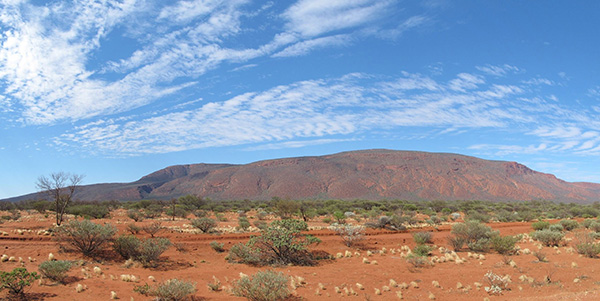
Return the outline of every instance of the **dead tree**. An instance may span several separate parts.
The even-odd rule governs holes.
[[[40,176],[36,184],[41,193],[47,194],[50,199],[54,202],[56,214],[56,223],[59,227],[63,220],[63,216],[67,207],[70,203],[77,186],[82,182],[84,176],[82,175],[71,174],[63,172],[49,174],[49,177],[45,176]]]

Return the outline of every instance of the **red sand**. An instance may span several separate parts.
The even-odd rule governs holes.
[[[334,255],[339,252],[359,252],[361,256],[325,261],[314,267],[291,266],[272,268],[291,276],[301,276],[307,283],[293,291],[293,295],[309,300],[331,299],[339,300],[351,298],[359,300],[397,300],[396,291],[402,291],[403,300],[428,300],[432,295],[437,300],[482,300],[487,297],[491,300],[600,300],[600,275],[596,271],[600,266],[600,259],[590,259],[568,251],[568,247],[573,247],[573,241],[558,249],[543,247],[549,261],[540,263],[532,254],[515,255],[510,258],[516,263],[516,267],[505,264],[502,256],[494,253],[487,253],[484,260],[469,258],[466,251],[457,253],[467,261],[461,265],[451,262],[437,263],[433,266],[414,270],[400,255],[400,246],[407,245],[412,248],[414,244],[411,234],[369,230],[361,248],[348,248],[329,230],[311,231],[323,241],[312,250],[322,250]],[[0,253],[23,258],[25,267],[30,271],[37,271],[37,266],[48,258],[48,253],[53,253],[57,259],[82,260],[84,266],[74,266],[69,273],[69,282],[65,285],[35,283],[28,291],[29,298],[36,300],[110,300],[110,292],[115,291],[120,300],[146,300],[151,299],[133,291],[134,286],[146,283],[153,284],[147,277],[152,275],[158,282],[173,278],[184,279],[198,283],[194,300],[229,300],[242,299],[231,295],[227,290],[242,273],[249,275],[264,269],[240,264],[228,263],[225,259],[227,252],[217,253],[208,244],[214,240],[224,243],[226,250],[238,242],[246,242],[250,234],[233,234],[217,235],[180,233],[170,230],[161,232],[157,236],[169,238],[173,243],[184,245],[187,251],[181,252],[172,247],[161,258],[162,264],[154,270],[137,267],[127,268],[123,267],[124,260],[116,257],[98,263],[77,254],[60,252],[58,247],[49,236],[36,235],[35,230],[48,228],[52,223],[52,218],[43,219],[41,215],[24,213],[20,221],[0,224],[0,231],[8,232],[9,236],[0,236]],[[497,296],[488,295],[484,288],[487,284],[484,275],[489,271],[511,277],[510,289]],[[531,223],[490,223],[504,235],[531,232]],[[438,230],[427,228],[412,231],[433,231],[434,242],[437,246],[449,247],[446,241],[451,225],[442,225]],[[116,225],[121,233],[125,233],[125,226],[132,222],[120,209],[112,219],[93,220],[97,223],[110,223]],[[375,290],[388,285],[391,278],[398,283],[417,282],[418,288],[401,289],[394,286],[376,296]],[[213,276],[218,277],[225,289],[218,292],[210,291],[207,284],[213,282]],[[163,226],[182,226],[190,221],[181,219],[172,221],[162,219]],[[0,270],[5,271],[21,266],[20,262],[1,262]],[[134,275],[141,279],[138,283],[120,281],[121,274]],[[518,242],[521,249],[538,250],[535,242]],[[218,226],[235,225],[236,216],[230,215],[230,222],[220,222]],[[519,281],[521,274],[535,278],[533,283]],[[95,266],[101,267],[103,274],[98,276],[91,271]],[[17,229],[35,229],[32,233],[17,234]],[[355,291],[358,295],[344,296],[344,288]],[[78,283],[88,288],[79,294],[75,290]],[[85,278],[81,268],[89,269],[90,278]],[[320,282],[326,288],[316,294]],[[363,257],[369,260],[378,264],[364,264]],[[324,223],[310,222],[311,226],[324,226]],[[374,255],[367,257],[367,250],[376,251]],[[432,281],[438,281],[441,288],[432,286]],[[436,249],[432,255],[441,256],[440,252]],[[364,290],[358,290],[357,283],[362,284]],[[383,248],[388,249],[385,254],[378,253]],[[478,290],[476,281],[484,285]],[[550,276],[550,283],[544,280],[546,276]],[[36,262],[29,262],[28,257],[34,258]],[[459,281],[464,288],[456,288]],[[335,287],[343,291],[336,294]],[[395,249],[396,254],[391,254],[390,249]],[[148,220],[137,224],[152,222]]]

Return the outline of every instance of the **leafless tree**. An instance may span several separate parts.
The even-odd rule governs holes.
[[[40,176],[36,184],[41,193],[47,194],[55,204],[56,214],[56,224],[61,225],[64,213],[72,198],[77,186],[81,183],[84,177],[83,175],[79,175],[62,172],[58,172],[56,173],[52,173],[48,176]]]

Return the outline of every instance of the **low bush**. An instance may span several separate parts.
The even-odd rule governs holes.
[[[532,223],[532,226],[533,230],[537,231],[542,230],[549,228],[550,224],[549,222],[545,221],[539,221]]]
[[[351,247],[359,243],[364,239],[365,229],[363,226],[346,224],[342,225],[334,224],[328,228],[334,231],[339,236],[343,239],[342,240],[346,246]]]
[[[38,279],[41,277],[35,272],[29,272],[24,268],[20,267],[14,269],[10,272],[0,271],[0,291],[7,289],[9,292],[9,300],[20,299],[24,297],[25,288],[31,285],[33,281]]]
[[[141,230],[151,235],[152,238],[154,238],[156,234],[157,234],[163,230],[164,230],[164,227],[163,227],[161,222],[157,221],[145,226],[141,227]]]
[[[141,240],[135,236],[131,235],[120,235],[113,243],[113,248],[122,258],[127,259],[134,259],[139,257],[140,248]]]
[[[432,238],[433,236],[431,232],[416,232],[412,234],[415,243],[420,244],[427,244],[432,243]]]
[[[142,230],[140,226],[134,225],[136,224],[130,223],[132,224],[128,224],[126,228],[131,234],[137,234]]]
[[[418,256],[424,256],[422,257],[429,256],[431,252],[434,249],[431,246],[423,244],[419,244],[413,248],[412,253],[413,253]]]
[[[233,294],[236,296],[243,297],[253,301],[267,301],[284,300],[289,297],[290,293],[288,286],[288,278],[283,273],[269,270],[265,271],[260,271],[253,275],[243,277],[233,284]]]
[[[462,237],[454,236],[450,236],[448,237],[447,238],[448,242],[453,249],[455,251],[459,251],[463,247],[466,242],[466,239]]]
[[[109,211],[106,206],[91,204],[85,204],[81,205],[74,205],[66,208],[66,213],[87,218],[98,219],[107,217],[109,215]]]
[[[569,231],[571,231],[579,227],[579,223],[577,221],[573,220],[562,220],[558,223],[563,226],[564,230]]]
[[[211,248],[217,252],[221,253],[225,251],[224,247],[224,243],[220,243],[216,241],[211,241],[210,244]]]
[[[200,230],[204,233],[208,233],[217,226],[217,221],[213,219],[207,217],[203,217],[201,218],[195,219],[191,221],[192,226]]]
[[[146,267],[152,267],[156,265],[156,261],[159,259],[160,255],[166,251],[172,244],[169,239],[163,238],[151,238],[145,240],[141,242],[139,249],[139,256],[135,259],[139,261]]]
[[[416,268],[420,268],[431,265],[430,261],[424,256],[420,256],[413,253],[409,254],[406,258],[407,263],[409,263],[412,267]]]
[[[515,244],[522,238],[519,236],[499,236],[499,235],[491,238],[491,249],[492,249],[500,254],[505,255],[507,255],[513,253],[515,246]]]
[[[534,231],[531,235],[532,238],[539,241],[543,244],[547,246],[559,246],[561,243],[564,236],[564,233],[560,232],[552,231],[548,229],[544,230]]]
[[[250,228],[251,224],[248,219],[247,217],[243,216],[238,218],[238,230],[244,230],[244,231]]]
[[[468,222],[454,224],[450,233],[458,238],[453,242],[458,245],[461,241],[466,244],[469,249],[476,252],[487,252],[490,247],[491,238],[500,234],[499,232],[491,230],[491,227],[476,221],[466,221]]]
[[[142,221],[144,217],[144,215],[143,214],[138,211],[140,210],[133,209],[129,209],[127,212],[127,216],[132,219],[136,222]]]
[[[57,282],[63,283],[67,277],[67,273],[70,269],[72,265],[70,261],[58,260],[56,261],[45,261],[40,264],[38,270],[43,277],[50,279]]]
[[[55,239],[61,244],[64,249],[79,251],[85,256],[91,257],[95,256],[111,241],[117,230],[113,225],[102,225],[93,223],[87,220],[81,221],[75,220],[56,228],[55,233]]]
[[[575,245],[575,247],[578,253],[590,258],[595,258],[599,253],[600,255],[600,245],[597,244],[593,242],[581,242]]]
[[[313,265],[315,262],[312,254],[308,251],[307,247],[312,244],[320,242],[319,239],[309,235],[302,234],[301,231],[307,230],[307,225],[304,221],[288,219],[275,221],[258,236],[253,237],[244,245],[238,244],[231,248],[230,252],[229,261],[259,265],[285,265],[289,264],[300,265]]]
[[[145,268],[155,266],[157,261],[162,253],[164,253],[172,244],[167,238],[151,238],[143,240],[131,235],[122,235],[115,240],[113,244],[113,249],[125,259],[132,259],[141,262]]]
[[[170,279],[153,287],[151,287],[147,284],[140,286],[135,286],[134,291],[143,295],[157,297],[153,300],[166,301],[179,301],[188,299],[188,296],[196,292],[196,284],[192,282],[181,280],[174,278],[175,279]]]
[[[563,226],[560,224],[553,224],[551,225],[547,228],[548,230],[557,232],[561,232],[565,230]]]

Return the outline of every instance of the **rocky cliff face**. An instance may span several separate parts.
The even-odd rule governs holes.
[[[455,154],[381,150],[366,150],[340,153],[326,156],[290,158],[261,161],[244,165],[200,164],[172,166],[145,176],[136,182],[124,184],[102,184],[83,186],[76,197],[86,200],[101,200],[106,199],[135,200],[147,198],[166,199],[192,194],[217,200],[236,199],[270,199],[275,196],[293,199],[344,199],[467,200],[518,201],[540,199],[556,201],[588,203],[600,199],[600,184],[588,183],[569,183],[561,180],[552,175],[534,171],[516,162],[491,161]]]

